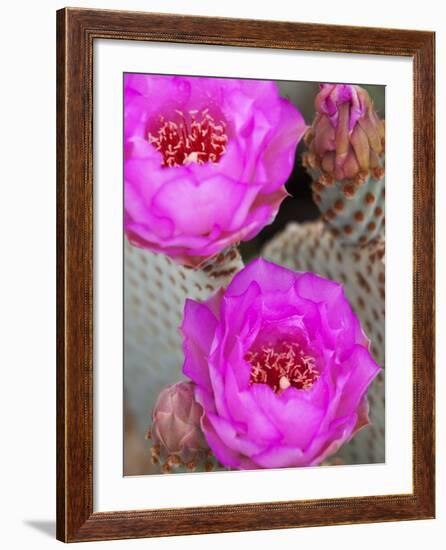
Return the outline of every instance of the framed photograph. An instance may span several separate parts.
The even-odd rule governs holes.
[[[434,392],[434,33],[428,32],[66,8],[57,12],[57,302],[57,538],[69,542],[431,518],[435,517]]]

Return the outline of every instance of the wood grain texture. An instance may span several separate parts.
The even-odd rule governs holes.
[[[429,32],[200,17],[75,9],[62,9],[57,14],[57,467],[57,538],[64,541],[80,541],[296,527],[336,524],[434,518],[435,496],[434,453],[434,247],[434,33]],[[177,509],[93,513],[93,392],[93,204],[92,97],[93,41],[99,38],[237,46],[407,56],[414,60],[414,287],[413,364],[414,387],[413,442],[413,494],[399,495]]]

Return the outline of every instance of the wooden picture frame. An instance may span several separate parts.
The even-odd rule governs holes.
[[[267,529],[433,518],[435,509],[434,400],[434,112],[434,69],[435,35],[431,32],[199,17],[66,8],[57,12],[57,539],[68,542]],[[96,39],[151,41],[365,54],[406,56],[413,60],[414,125],[413,310],[413,493],[405,494],[191,508],[110,512],[93,512],[93,158],[93,44]]]

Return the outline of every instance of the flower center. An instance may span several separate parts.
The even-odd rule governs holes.
[[[157,132],[153,134],[149,132],[148,139],[163,156],[162,166],[167,167],[186,165],[194,162],[200,164],[211,162],[217,163],[226,150],[228,139],[225,122],[221,120],[217,122],[209,113],[208,108],[201,111],[191,110],[186,115],[181,111],[175,110],[179,118],[178,122],[170,120],[166,121],[164,117],[160,117],[160,127]]]
[[[301,390],[309,390],[318,379],[320,375],[315,366],[315,358],[307,353],[297,342],[291,342],[283,340],[279,340],[275,345],[270,344],[264,345],[255,351],[251,350],[246,353],[245,358],[251,365],[250,385],[256,383],[268,384],[277,394],[291,386]]]

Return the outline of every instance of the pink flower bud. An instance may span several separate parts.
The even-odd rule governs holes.
[[[317,113],[312,126],[306,138],[309,148],[310,155],[314,162],[323,172],[332,176],[337,180],[352,179],[357,176],[365,178],[371,171],[379,169],[380,165],[380,156],[384,154],[384,122],[378,117],[370,97],[366,90],[356,85],[332,84],[322,84],[320,91],[315,100],[315,105]]]
[[[194,384],[187,382],[179,382],[163,389],[157,399],[153,409],[150,436],[152,440],[152,458],[154,462],[161,462],[164,471],[168,472],[174,466],[184,466],[190,470],[195,470],[198,465],[206,465],[209,455],[209,449],[201,429],[200,424],[203,408],[194,400]]]

